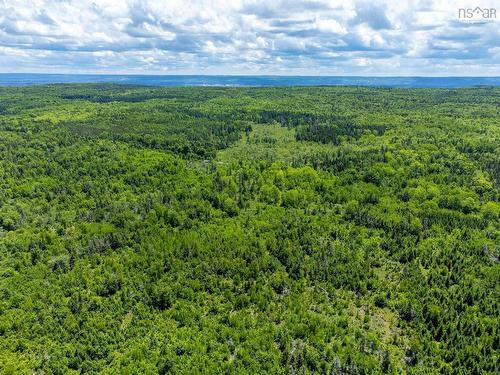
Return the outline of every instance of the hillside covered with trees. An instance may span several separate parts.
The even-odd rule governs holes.
[[[168,374],[222,373],[345,374],[403,373],[482,374],[499,372],[500,322],[500,88],[448,89],[377,89],[350,87],[254,88],[161,88],[95,84],[0,88],[0,374]]]

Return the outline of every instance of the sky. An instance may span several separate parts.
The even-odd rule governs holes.
[[[32,0],[26,1],[0,0],[0,72],[155,74],[223,74],[318,75],[419,76],[500,76],[500,0],[390,0],[384,1],[328,0],[295,1],[197,0],[95,0]],[[464,20],[459,18],[459,8],[473,8],[477,6],[496,9],[498,18]]]

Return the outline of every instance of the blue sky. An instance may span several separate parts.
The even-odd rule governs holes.
[[[306,75],[351,75],[500,76],[500,16],[490,22],[465,22],[458,18],[458,9],[477,6],[500,9],[499,0],[485,1],[440,0],[334,1],[282,1],[278,0],[256,1],[233,0],[229,1],[150,0],[101,0],[97,1],[75,0],[34,0],[26,1],[0,0],[0,72],[100,73],[163,74],[263,74]]]

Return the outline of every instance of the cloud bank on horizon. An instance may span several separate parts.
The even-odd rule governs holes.
[[[261,1],[231,0],[129,0],[125,1],[107,0],[32,0],[26,1],[0,0],[0,72],[96,73],[193,74],[394,75],[496,75],[500,75],[500,17],[486,22],[465,22],[458,17],[459,8],[494,7],[495,1],[412,0],[362,1],[351,0],[333,1],[316,0],[304,1],[287,0]]]

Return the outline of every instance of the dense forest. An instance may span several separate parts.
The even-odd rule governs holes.
[[[352,87],[244,88],[162,88],[91,84],[0,88],[0,374],[194,374],[198,373],[345,374],[479,374],[498,373],[500,348],[500,89],[484,87],[469,89],[384,89]]]

